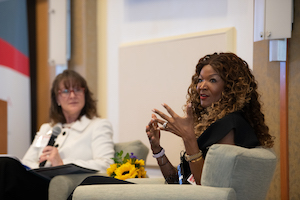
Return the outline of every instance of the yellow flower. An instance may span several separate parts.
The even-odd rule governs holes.
[[[136,159],[135,164],[136,165],[140,167],[145,165],[144,160],[141,159],[141,160]]]
[[[118,168],[115,170],[115,174],[116,174],[115,178],[123,180],[130,178],[135,178],[138,174],[134,165],[133,165],[128,162],[122,165]]]
[[[110,168],[107,168],[107,172],[108,176],[111,176],[113,173],[117,168],[117,164],[115,163],[113,164],[112,165],[111,163]]]
[[[121,153],[116,153],[114,158],[111,159],[113,159],[115,163],[111,165],[110,166],[107,170],[107,174],[111,177],[112,177],[123,180],[130,178],[145,178],[146,176],[146,172],[143,166],[145,165],[145,164],[144,160],[138,160],[136,156],[134,156],[132,152],[130,157],[128,152],[123,158],[123,151],[119,152]]]
[[[146,172],[144,168],[145,167],[140,167],[137,171],[138,174],[138,178],[146,178]]]
[[[128,159],[126,163],[134,164],[132,159]]]

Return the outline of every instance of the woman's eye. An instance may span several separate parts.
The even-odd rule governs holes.
[[[78,92],[82,89],[78,88],[74,88],[73,90],[74,92]]]
[[[211,79],[210,82],[215,83],[216,81],[216,79]]]
[[[70,92],[69,91],[68,89],[65,89],[61,91],[61,92],[66,94]]]
[[[198,83],[201,83],[203,80],[202,79],[198,79]]]

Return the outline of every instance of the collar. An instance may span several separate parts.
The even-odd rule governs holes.
[[[84,114],[80,119],[75,121],[75,122],[71,124],[70,129],[72,129],[76,131],[81,132],[91,123],[91,119],[87,118]]]

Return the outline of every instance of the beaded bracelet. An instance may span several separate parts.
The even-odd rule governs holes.
[[[162,157],[165,153],[165,150],[162,148],[160,152],[156,154],[153,154],[153,157],[156,158]]]

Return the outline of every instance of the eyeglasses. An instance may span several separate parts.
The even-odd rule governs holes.
[[[66,89],[60,90],[58,91],[61,96],[65,98],[69,97],[72,91],[76,96],[78,96],[82,95],[85,89],[86,88],[74,88],[72,89]]]

